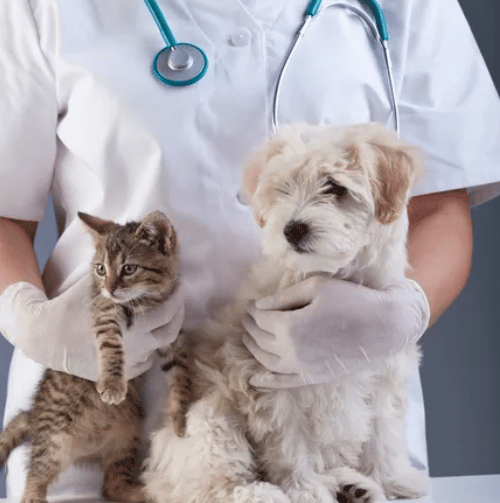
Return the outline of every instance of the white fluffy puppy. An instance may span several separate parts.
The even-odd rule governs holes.
[[[409,463],[405,438],[406,383],[420,356],[415,343],[394,355],[347,374],[330,383],[267,391],[251,387],[248,379],[264,370],[242,343],[243,328],[241,322],[248,301],[262,298],[312,275],[331,275],[379,289],[403,279],[407,268],[406,239],[408,224],[406,209],[410,187],[422,166],[418,152],[376,123],[345,127],[296,125],[284,128],[255,155],[248,165],[244,177],[244,192],[263,231],[263,259],[253,267],[236,301],[221,313],[220,320],[210,324],[206,345],[197,348],[198,374],[194,377],[195,399],[188,413],[186,437],[178,438],[168,423],[152,436],[152,447],[144,475],[148,496],[160,503],[354,503],[383,501],[388,498],[421,496],[427,489],[427,481]]]

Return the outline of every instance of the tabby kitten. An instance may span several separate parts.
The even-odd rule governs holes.
[[[128,329],[133,324],[135,311],[153,308],[165,301],[176,286],[179,265],[179,252],[175,231],[166,216],[160,212],[155,212],[146,216],[141,223],[131,222],[123,226],[82,213],[77,214],[94,236],[96,251],[94,258],[94,277],[91,296],[91,312],[93,324],[93,331],[98,350],[99,370],[96,387],[103,401],[110,404],[118,404],[125,399],[127,387],[124,371],[124,349],[120,325],[120,321],[124,321]]]
[[[141,222],[132,222],[122,225],[82,213],[78,215],[93,234],[95,242],[94,272],[91,296],[91,312],[99,362],[99,371],[97,383],[58,371],[47,369],[35,397],[32,409],[17,415],[0,435],[0,467],[14,448],[25,440],[29,440],[33,446],[22,503],[45,503],[47,490],[63,470],[76,461],[91,461],[100,462],[104,471],[103,496],[110,500],[137,503],[146,501],[141,484],[134,479],[139,453],[139,430],[142,413],[140,403],[138,377],[127,383],[124,372],[124,351],[120,323],[130,327],[138,310],[143,312],[164,302],[178,285],[179,249],[175,231],[167,217],[161,211],[148,214]],[[177,366],[177,374],[171,387],[183,390],[172,396],[186,395],[190,392],[184,368]],[[184,407],[188,399],[176,400],[169,408],[177,413]],[[170,351],[164,351],[175,364],[177,357]]]

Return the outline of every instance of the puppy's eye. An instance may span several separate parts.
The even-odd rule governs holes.
[[[333,195],[339,198],[340,198],[346,194],[347,190],[346,188],[338,184],[332,180],[330,180],[325,184],[323,192],[322,193],[326,195]]]
[[[125,264],[122,268],[122,273],[124,276],[128,276],[134,274],[137,270],[138,266],[134,264]]]
[[[99,263],[100,264],[95,264],[95,271],[97,275],[101,276],[105,276],[106,274],[106,269],[104,265]]]
[[[282,195],[290,195],[290,191],[287,188],[283,187],[277,187],[275,188],[276,192],[277,192]]]

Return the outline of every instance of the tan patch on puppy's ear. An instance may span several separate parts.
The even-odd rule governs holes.
[[[372,189],[375,200],[375,217],[381,224],[390,224],[399,218],[408,200],[408,193],[410,188],[422,171],[422,161],[420,151],[416,148],[402,143],[392,142],[385,142],[386,138],[381,141],[371,141],[367,142],[376,150],[377,160],[376,178],[372,182]]]
[[[345,149],[345,154],[344,156],[347,162],[348,162],[347,169],[351,170],[360,168],[359,157],[360,157],[359,148],[358,144],[353,144]]]
[[[282,153],[285,142],[283,139],[274,139],[267,142],[264,147],[256,151],[253,155],[247,162],[246,167],[243,174],[242,187],[240,194],[246,204],[250,204],[257,189],[261,173],[265,167],[273,157]]]
[[[263,228],[265,224],[265,219],[260,214],[255,211],[253,211],[254,218],[255,218],[259,226],[259,227]]]

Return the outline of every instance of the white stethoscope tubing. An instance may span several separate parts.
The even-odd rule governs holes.
[[[272,122],[273,132],[276,133],[278,129],[278,114],[279,102],[283,79],[285,75],[290,61],[297,46],[299,41],[304,35],[313,18],[318,17],[325,10],[331,7],[342,7],[352,11],[359,17],[365,21],[372,31],[374,36],[379,42],[383,50],[388,80],[389,94],[394,115],[394,124],[396,133],[399,135],[399,111],[397,103],[391,60],[388,46],[386,41],[382,39],[376,24],[364,11],[357,7],[343,2],[338,2],[321,8],[314,16],[307,14],[304,18],[303,22],[296,34],[290,46],[279,74],[274,94],[273,103]]]

